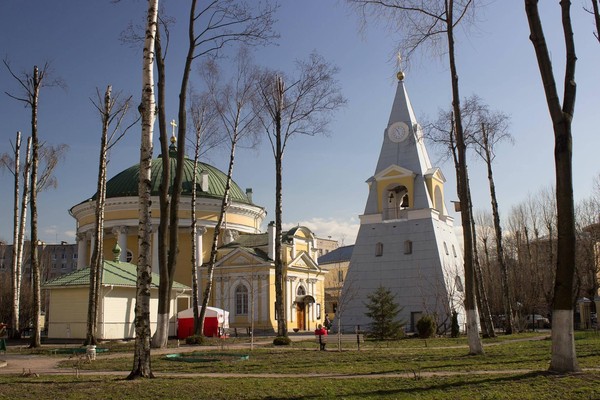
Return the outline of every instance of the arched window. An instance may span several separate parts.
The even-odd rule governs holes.
[[[129,250],[127,250],[126,257],[126,262],[130,263],[132,261],[133,257],[133,253]]]
[[[306,291],[304,287],[303,286],[299,286],[297,290],[297,294],[298,296],[302,296],[306,295]]]
[[[241,284],[236,287],[235,293],[236,307],[236,315],[248,315],[248,289],[245,285]]]

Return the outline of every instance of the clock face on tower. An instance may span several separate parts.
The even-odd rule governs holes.
[[[396,122],[388,127],[387,131],[389,139],[394,142],[398,143],[404,140],[408,137],[409,132],[409,128],[407,124],[403,122]]]

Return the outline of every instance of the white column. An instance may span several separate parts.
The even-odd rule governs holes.
[[[152,256],[151,260],[152,266],[152,272],[158,274],[159,274],[159,246],[158,231],[158,227],[153,225],[151,228],[152,230]]]
[[[261,309],[261,318],[266,321],[268,320],[268,311],[269,303],[268,298],[270,291],[269,278],[269,274],[263,276],[262,283],[260,289],[261,297],[260,295]]]
[[[198,283],[198,295],[199,299],[202,299],[203,288],[204,286],[204,282],[202,282],[202,274],[201,267],[203,263],[203,236],[207,231],[206,227],[201,226],[196,228],[196,260],[197,266],[196,271],[196,275]],[[218,302],[223,300],[218,298],[218,294],[215,298],[215,305],[221,304]],[[224,309],[223,305],[222,303],[220,308]],[[221,287],[223,284],[221,281]]]
[[[215,277],[214,281],[215,285],[213,289],[215,294],[215,303],[218,307],[223,309],[222,298],[222,278],[220,277]],[[201,293],[200,284],[199,286],[199,290]]]
[[[90,231],[87,232],[87,236],[89,239],[90,245],[89,250],[90,248],[89,254],[86,254],[86,258],[85,262],[89,265],[91,266],[91,258],[95,244],[95,235]]]
[[[315,299],[315,303],[311,305],[311,319],[312,321],[316,321],[316,304],[315,285],[316,280],[315,278],[307,280],[311,283],[309,283],[309,288],[311,296]]]
[[[296,321],[295,320],[295,313],[293,308],[294,306],[295,292],[293,286],[293,284],[296,279],[296,277],[288,277],[287,279],[289,283],[288,288],[286,295],[286,309],[289,314],[289,320],[292,322]]]
[[[77,269],[80,269],[85,267],[85,263],[87,258],[87,239],[86,241],[87,235],[83,232],[79,232],[76,236],[78,247]]]

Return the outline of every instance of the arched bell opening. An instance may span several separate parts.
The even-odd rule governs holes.
[[[397,185],[392,187],[387,190],[387,194],[384,198],[384,203],[383,207],[384,211],[385,219],[397,219],[402,218],[403,214],[404,214],[403,210],[410,208],[410,201],[409,197],[408,190],[405,186],[401,185]]]

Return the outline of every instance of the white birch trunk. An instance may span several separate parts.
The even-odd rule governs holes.
[[[17,132],[15,147],[15,158],[14,175],[15,179],[14,194],[13,243],[12,256],[13,256],[11,269],[12,275],[11,287],[12,291],[12,328],[9,333],[11,337],[20,336],[15,332],[19,332],[19,307],[20,285],[20,268],[17,270],[17,256],[19,236],[19,204],[20,172],[20,158],[21,136],[21,131]]]
[[[483,354],[483,348],[479,334],[479,326],[478,321],[479,321],[477,309],[472,310],[466,310],[467,330],[467,338],[471,355],[472,354]]]
[[[150,359],[150,291],[152,266],[151,265],[151,220],[150,216],[151,196],[151,172],[153,127],[155,118],[155,105],[153,72],[155,36],[157,27],[158,7],[158,0],[149,0],[148,5],[146,35],[143,52],[143,80],[142,101],[140,105],[140,111],[142,115],[142,123],[139,182],[139,221],[138,244],[137,285],[135,315],[135,332],[136,332],[133,369],[127,379],[144,378],[152,378]]]
[[[25,227],[29,200],[29,187],[31,159],[31,152],[32,140],[30,136],[27,141],[25,166],[23,173],[23,192],[21,200],[21,213],[19,223],[18,238],[16,247],[16,257],[13,261],[15,264],[15,274],[20,278],[17,279],[16,294],[17,305],[15,309],[20,310],[20,302],[22,265],[24,244]],[[20,320],[18,319],[16,325],[13,325],[13,329],[18,336],[20,336]],[[19,312],[17,311],[16,317],[19,318]]]
[[[577,360],[574,341],[573,320],[573,314],[572,310],[553,310],[552,319],[552,329],[551,333],[552,347],[552,354],[550,370],[556,372],[576,372],[580,370]]]

